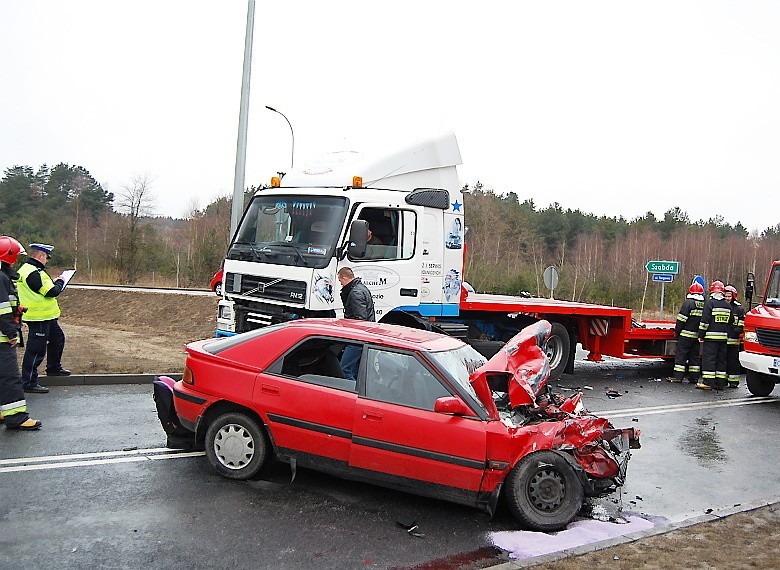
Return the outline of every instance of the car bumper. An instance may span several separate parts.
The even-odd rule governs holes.
[[[207,396],[199,392],[194,391],[181,381],[177,381],[174,385],[173,389],[174,399],[174,405],[177,415],[182,426],[196,433],[198,424],[203,415],[211,402]]]

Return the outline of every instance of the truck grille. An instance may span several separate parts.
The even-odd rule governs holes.
[[[759,343],[763,346],[773,348],[780,348],[780,330],[776,330],[760,328],[756,328]]]
[[[306,300],[306,293],[307,287],[305,282],[261,276],[256,276],[241,274],[227,273],[225,280],[225,295],[235,294],[260,299],[270,299],[296,305],[304,305]]]

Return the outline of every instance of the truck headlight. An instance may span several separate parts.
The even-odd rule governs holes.
[[[744,340],[745,342],[756,343],[758,342],[757,333],[754,331],[745,331],[744,334]]]
[[[232,320],[233,315],[231,306],[226,305],[219,305],[219,318],[225,320]]]

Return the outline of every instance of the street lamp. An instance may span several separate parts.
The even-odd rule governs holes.
[[[291,132],[292,145],[291,152],[291,170],[294,165],[294,132],[291,124],[288,118],[281,112],[272,107],[266,105],[265,108],[273,112],[280,114],[287,122]]]

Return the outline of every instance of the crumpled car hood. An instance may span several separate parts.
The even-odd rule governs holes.
[[[498,419],[499,415],[488,382],[488,377],[492,375],[510,375],[508,386],[508,393],[511,406],[536,405],[536,398],[547,383],[550,373],[550,364],[545,352],[547,340],[551,331],[551,325],[546,321],[540,321],[525,328],[506,343],[504,347],[485,363],[471,374],[470,383],[491,417]]]

